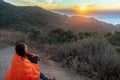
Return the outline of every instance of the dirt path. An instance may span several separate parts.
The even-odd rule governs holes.
[[[40,71],[45,74],[49,76],[55,75],[53,76],[55,76],[57,80],[89,80],[82,77],[76,75],[74,76],[73,74],[71,75],[72,74],[68,72],[70,71],[66,71],[66,69],[60,67],[58,63],[55,62],[50,60],[46,62],[49,62],[47,63],[42,60],[41,59],[40,66]],[[0,80],[4,80],[4,76],[6,71],[9,66],[10,66],[12,57],[14,52],[14,47],[6,47],[8,48],[0,49]]]
[[[14,47],[6,47],[8,48],[0,49],[0,80],[4,80],[4,76],[6,71],[8,67],[11,63],[11,61],[14,51]]]

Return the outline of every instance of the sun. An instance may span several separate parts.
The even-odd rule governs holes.
[[[90,7],[85,5],[81,5],[83,6],[77,6],[75,9],[76,12],[81,13],[86,13],[90,11]]]
[[[80,6],[79,9],[81,11],[86,11],[87,10],[87,6]]]

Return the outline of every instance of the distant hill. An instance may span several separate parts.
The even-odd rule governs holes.
[[[23,30],[28,31],[33,27],[38,27],[42,29],[44,31],[46,31],[50,29],[51,28],[56,27],[60,27],[66,30],[69,30],[77,32],[83,31],[82,32],[86,31],[87,32],[111,32],[117,30],[117,29],[114,25],[99,21],[93,18],[86,18],[78,16],[69,17],[65,15],[59,15],[61,14],[54,13],[48,10],[46,10],[42,8],[35,6],[31,6],[33,7],[29,6],[25,7],[15,6],[5,2],[2,0],[0,0],[0,28],[2,29],[6,29]]]

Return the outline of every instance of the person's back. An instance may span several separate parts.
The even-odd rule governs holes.
[[[6,74],[6,80],[38,80],[39,78],[39,77],[38,74],[39,76],[38,64],[32,63],[26,58],[24,57],[19,56],[21,55],[17,55],[19,54],[15,52],[14,55],[12,62],[12,64],[10,68],[8,70]]]
[[[18,44],[17,46],[16,44],[14,56],[12,61],[12,65],[11,66],[6,73],[6,77],[5,75],[6,80],[36,80],[40,79],[45,80],[55,80],[55,78],[53,77],[49,77],[51,78],[46,77],[43,73],[40,72],[38,62],[40,60],[38,56],[34,54],[29,53],[27,50],[27,45],[25,44]]]

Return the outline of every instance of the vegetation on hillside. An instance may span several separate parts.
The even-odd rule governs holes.
[[[26,38],[27,40],[27,35],[24,34],[24,33],[17,31],[13,31],[3,30],[5,31],[1,30],[0,31],[0,46],[5,45],[3,46],[8,45],[12,45],[16,44],[20,42],[25,42]]]
[[[47,33],[43,32],[38,28],[32,28],[30,32],[26,33],[17,32],[13,31],[0,31],[0,42],[4,43],[5,42],[12,44],[12,45],[20,42],[24,42],[28,44],[29,46],[38,50],[46,53],[51,59],[56,61],[60,63],[64,67],[68,67],[68,68],[72,73],[77,74],[78,74],[89,77],[90,78],[93,80],[119,80],[120,78],[120,68],[119,70],[120,64],[120,57],[119,52],[120,54],[119,38],[120,34],[119,32],[113,33],[115,34],[109,33],[102,34],[98,33],[90,33],[86,32],[82,33],[74,33],[71,31],[66,31],[62,29],[58,28],[55,28],[48,31]]]
[[[55,27],[56,26],[60,28],[62,28],[66,30],[69,30],[78,32],[82,31],[80,32],[113,32],[118,30],[119,31],[118,27],[120,26],[118,24],[116,28],[114,25],[103,22],[100,21],[93,18],[87,18],[79,16],[75,16],[69,17],[67,16],[54,13],[51,12],[51,11],[43,9],[39,7],[35,6],[31,6],[31,7],[29,6],[25,7],[15,6],[3,1],[4,0],[0,0],[0,29],[6,29],[6,28],[10,30],[20,31],[27,32],[25,31],[29,31],[34,27],[41,28],[41,30],[46,32],[47,31],[50,29]]]

